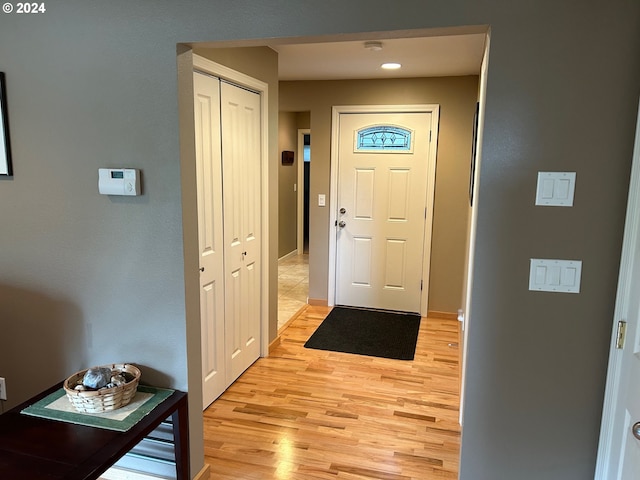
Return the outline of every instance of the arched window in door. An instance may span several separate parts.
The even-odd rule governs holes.
[[[361,129],[356,132],[355,145],[354,152],[412,152],[413,148],[413,131],[399,126],[391,125],[376,125]]]

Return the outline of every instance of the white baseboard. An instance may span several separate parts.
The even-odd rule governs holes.
[[[210,470],[211,466],[210,465],[205,463],[204,467],[202,469],[194,478],[194,480],[208,480],[210,477]]]
[[[278,259],[278,261],[282,261],[287,259],[298,255],[298,250],[296,249],[291,252]]]

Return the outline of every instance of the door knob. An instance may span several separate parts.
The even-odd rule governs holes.
[[[205,271],[205,267],[200,267],[200,272],[204,272]]]
[[[640,440],[640,422],[636,422],[632,427],[632,432],[635,438],[639,440]]]
[[[339,213],[343,215],[346,213],[346,210],[343,206],[341,209],[340,207]]]
[[[344,221],[340,221],[338,224],[338,225],[340,228],[344,228],[346,226],[346,222]]]

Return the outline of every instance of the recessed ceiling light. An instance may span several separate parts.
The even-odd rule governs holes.
[[[381,51],[382,49],[382,43],[378,41],[368,41],[364,43],[365,50],[366,49],[372,51]]]
[[[381,68],[388,70],[393,70],[401,68],[401,64],[397,63],[393,63],[389,62],[391,63],[385,63],[381,65]]]

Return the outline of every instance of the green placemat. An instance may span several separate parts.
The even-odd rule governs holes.
[[[62,388],[21,411],[22,414],[54,420],[124,432],[128,430],[138,422],[164,400],[172,394],[174,390],[151,387],[139,385],[136,394],[129,404],[114,411],[96,414],[82,413],[76,411]]]

